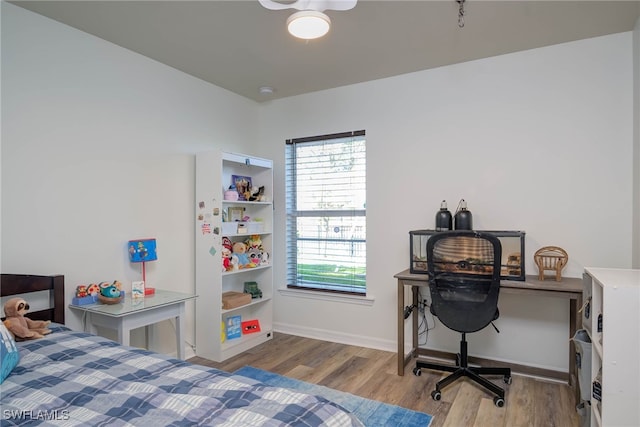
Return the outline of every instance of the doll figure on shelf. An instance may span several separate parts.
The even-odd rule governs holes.
[[[231,240],[227,237],[223,237],[222,247],[221,251],[222,265],[222,272],[231,271],[235,268],[232,263],[232,245]]]
[[[231,250],[226,247],[223,246],[222,251],[221,249],[222,265],[222,272],[230,271],[234,268],[233,267],[231,263],[231,257],[232,253]]]
[[[89,295],[87,286],[85,285],[77,285],[75,295],[77,298],[81,298],[85,297]]]

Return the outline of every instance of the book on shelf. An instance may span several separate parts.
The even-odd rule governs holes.
[[[242,325],[241,316],[236,314],[235,316],[229,316],[226,321],[226,338],[229,339],[240,338],[242,334],[242,328],[241,323]]]

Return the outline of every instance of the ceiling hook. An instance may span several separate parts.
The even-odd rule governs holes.
[[[464,9],[464,4],[466,0],[456,0],[456,1],[459,5],[458,24],[459,28],[463,28],[465,24],[464,20],[464,16],[465,12]]]

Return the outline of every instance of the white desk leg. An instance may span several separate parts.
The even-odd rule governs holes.
[[[185,312],[185,303],[181,302],[179,305],[179,315],[175,318],[176,324],[176,333],[177,355],[178,359],[184,360],[185,358],[184,339],[183,341],[184,329],[184,323],[182,318]]]
[[[88,331],[85,327],[85,331],[90,333],[94,335],[97,335],[97,327],[94,325],[93,320],[91,313],[88,313],[87,311],[87,324],[84,326],[88,326]]]
[[[156,330],[155,325],[152,324],[145,326],[146,344],[146,346],[147,350],[152,351],[152,346],[154,346],[156,341],[155,340],[155,332]]]
[[[118,336],[118,340],[121,344],[126,346],[130,346],[130,329],[126,322],[126,318],[118,324],[117,330]]]

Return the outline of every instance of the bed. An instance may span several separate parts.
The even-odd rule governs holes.
[[[2,275],[1,292],[2,297],[38,291],[49,291],[54,307],[28,314],[32,319],[52,320],[51,333],[40,339],[16,343],[20,360],[0,386],[0,425],[56,425],[77,426],[98,425],[131,426],[179,426],[202,425],[231,426],[363,426],[358,419],[338,405],[323,398],[282,388],[267,386],[249,378],[194,364],[145,350],[125,346],[98,336],[71,330],[64,326],[64,276]]]

